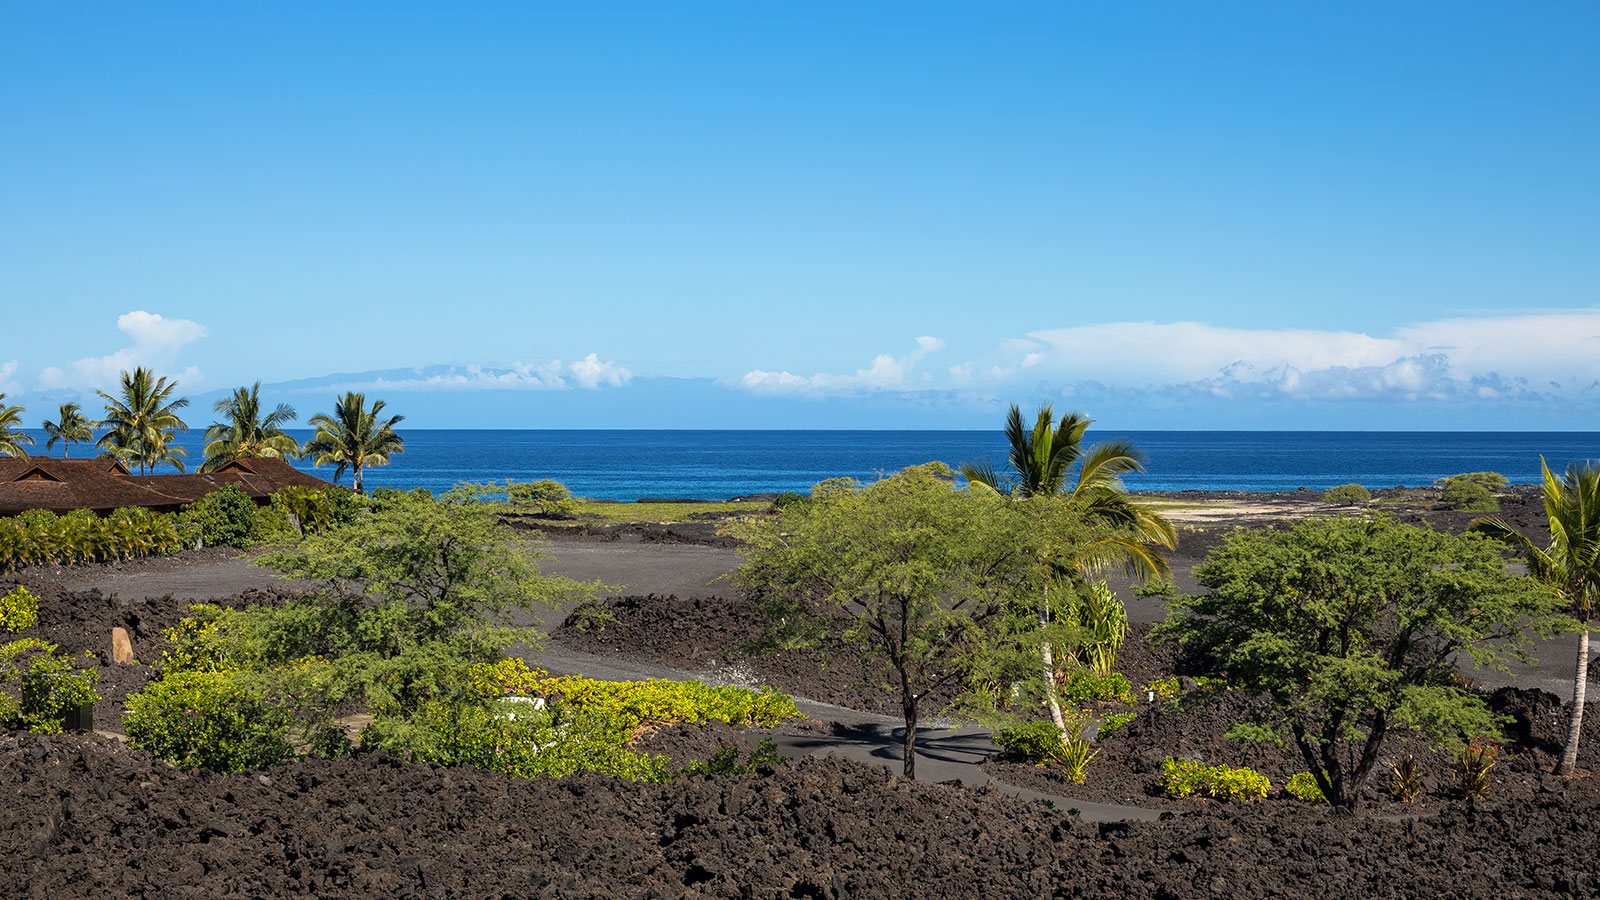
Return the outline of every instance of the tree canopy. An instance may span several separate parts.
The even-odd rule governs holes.
[[[251,386],[235,388],[231,396],[218,400],[214,405],[214,411],[224,416],[224,421],[211,424],[205,433],[204,461],[198,471],[210,472],[234,460],[263,457],[288,458],[300,455],[300,445],[282,429],[284,425],[295,420],[296,414],[292,407],[280,403],[272,412],[264,414],[259,397],[260,381]]]
[[[43,428],[49,436],[46,445],[47,450],[53,448],[58,441],[64,444],[63,458],[70,457],[70,448],[73,443],[87,443],[93,440],[93,422],[83,415],[79,404],[70,402],[59,405],[57,420],[43,422]]]
[[[171,443],[175,432],[189,430],[176,411],[188,405],[188,398],[176,397],[177,383],[155,375],[149,368],[137,367],[132,372],[122,371],[117,395],[97,392],[106,401],[105,416],[100,424],[108,430],[97,443],[106,453],[128,462],[137,463],[141,473],[166,461],[182,472],[187,451]]]
[[[20,431],[20,414],[26,411],[24,406],[8,405],[4,402],[5,394],[0,392],[0,455],[7,455],[17,457],[26,457],[27,453],[22,449],[24,445],[34,445],[34,438]]]
[[[353,470],[353,488],[358,493],[363,493],[363,472],[366,467],[387,465],[391,456],[404,450],[404,441],[392,428],[405,417],[397,415],[379,419],[385,403],[379,399],[367,408],[364,394],[348,391],[336,404],[333,415],[319,414],[312,416],[308,423],[316,427],[315,435],[303,448],[304,453],[312,458],[314,465],[332,464],[336,466],[335,482],[347,468]]]
[[[851,480],[833,480],[817,485],[809,502],[787,505],[778,515],[751,520],[728,529],[744,541],[746,563],[736,572],[739,581],[761,594],[816,613],[810,618],[839,640],[856,644],[882,663],[900,697],[905,724],[903,771],[914,778],[916,732],[923,699],[941,686],[959,682],[998,638],[1009,608],[1039,590],[1048,545],[1090,540],[1093,531],[1063,505],[1054,507],[1065,515],[1043,524],[998,495],[957,489],[943,463],[911,467],[863,488]]]
[[[225,646],[245,668],[277,677],[312,659],[331,673],[314,709],[296,714],[306,718],[329,717],[330,703],[351,695],[362,698],[374,711],[402,724],[423,702],[459,696],[471,665],[498,662],[507,648],[540,640],[539,632],[518,623],[517,614],[556,603],[592,598],[595,586],[539,572],[540,553],[529,538],[501,523],[481,504],[455,496],[436,498],[421,490],[408,493],[387,492],[351,523],[308,534],[298,545],[267,554],[258,564],[317,585],[315,596],[283,605],[217,613]],[[259,688],[267,693],[283,687],[270,680]]]
[[[1352,808],[1390,736],[1412,731],[1441,744],[1479,736],[1498,737],[1498,724],[1479,696],[1462,688],[1455,678],[1458,656],[1469,657],[1479,665],[1504,671],[1507,659],[1528,660],[1529,632],[1549,634],[1569,624],[1557,611],[1558,600],[1548,589],[1508,573],[1498,543],[1477,535],[1454,537],[1380,518],[1307,521],[1287,531],[1253,530],[1232,533],[1193,574],[1211,593],[1175,599],[1171,616],[1157,632],[1210,649],[1226,672],[1231,686],[1259,692],[1270,702],[1269,720],[1254,724],[1290,738],[1330,803]]]

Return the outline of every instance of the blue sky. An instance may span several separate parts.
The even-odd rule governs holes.
[[[993,427],[1008,402],[1081,408],[1111,428],[1600,428],[1600,117],[1594,116],[1600,7],[1590,4],[1389,3],[913,4],[422,4],[418,3],[3,4],[0,8],[0,299],[0,388],[32,424],[135,364],[155,365],[196,398],[258,379],[309,416],[345,387],[363,387],[420,427]]]

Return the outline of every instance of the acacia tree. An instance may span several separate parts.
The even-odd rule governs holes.
[[[19,430],[21,413],[25,412],[25,407],[4,404],[5,393],[0,393],[0,454],[26,458],[27,453],[22,449],[23,445],[33,445],[35,439]]]
[[[513,625],[516,613],[592,598],[596,586],[539,572],[540,553],[528,539],[497,519],[488,508],[459,493],[436,498],[419,491],[384,498],[356,522],[307,535],[300,544],[264,556],[259,564],[316,586],[314,597],[280,608],[252,607],[256,646],[268,665],[308,656],[332,659],[350,690],[364,692],[373,706],[409,708],[430,695],[468,663],[497,661],[511,644],[537,642],[537,631]]]
[[[1478,535],[1454,537],[1380,518],[1369,521],[1345,519],[1304,522],[1287,531],[1253,530],[1232,533],[1193,574],[1211,593],[1178,598],[1157,633],[1208,648],[1225,669],[1231,685],[1261,693],[1268,701],[1267,718],[1253,724],[1258,735],[1288,736],[1331,805],[1353,808],[1388,739],[1398,731],[1418,731],[1439,745],[1479,736],[1499,737],[1498,724],[1479,695],[1462,688],[1454,679],[1458,656],[1470,656],[1477,665],[1505,671],[1507,658],[1528,661],[1529,631],[1549,635],[1569,623],[1557,612],[1557,598],[1540,584],[1508,574],[1499,543]]]
[[[1475,520],[1473,528],[1507,542],[1522,555],[1532,576],[1557,590],[1578,619],[1579,639],[1574,678],[1574,697],[1566,741],[1554,774],[1570,775],[1576,768],[1584,710],[1590,658],[1589,625],[1600,605],[1600,469],[1593,464],[1570,466],[1562,478],[1556,478],[1542,458],[1544,503],[1551,535],[1549,544],[1542,549],[1499,517]]]
[[[812,602],[817,621],[835,638],[859,646],[884,665],[898,692],[904,721],[903,773],[915,778],[915,747],[922,700],[942,686],[961,681],[993,643],[1008,607],[1037,588],[1038,539],[1083,539],[1086,528],[1077,520],[1061,520],[1041,531],[1000,496],[957,489],[950,482],[951,470],[937,462],[904,470],[864,488],[846,479],[819,484],[809,502],[789,505],[775,516],[745,521],[727,529],[744,543],[745,564],[735,571],[737,580],[757,592]]]
[[[59,441],[63,443],[64,449],[63,458],[70,458],[70,448],[73,443],[87,443],[93,440],[93,422],[83,415],[78,403],[68,403],[60,404],[57,420],[43,422],[43,428],[49,436],[45,449],[50,450]]]

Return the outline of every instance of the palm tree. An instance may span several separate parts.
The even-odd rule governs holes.
[[[1554,774],[1570,775],[1576,767],[1586,694],[1589,660],[1589,625],[1600,605],[1600,468],[1593,463],[1571,465],[1562,478],[1555,477],[1542,458],[1544,503],[1550,530],[1550,543],[1542,549],[1499,517],[1475,519],[1472,528],[1507,542],[1522,554],[1531,575],[1560,592],[1580,621],[1578,649],[1574,677],[1574,697],[1565,746]]]
[[[374,401],[370,410],[365,408],[365,394],[348,392],[336,402],[334,415],[317,414],[308,421],[317,428],[313,437],[303,448],[305,455],[312,457],[314,466],[331,463],[336,465],[335,483],[347,468],[353,469],[353,487],[358,494],[363,492],[363,471],[365,467],[387,465],[391,455],[404,451],[403,439],[391,429],[405,417],[396,415],[380,422],[378,417],[385,405],[384,401]]]
[[[237,387],[231,397],[218,400],[214,406],[214,411],[223,415],[227,421],[215,423],[206,429],[205,460],[197,471],[210,472],[233,460],[264,457],[283,458],[300,456],[300,445],[282,430],[282,424],[295,420],[296,414],[292,407],[281,403],[269,414],[262,416],[258,381],[251,388]]]
[[[1023,502],[1059,498],[1079,508],[1086,520],[1114,526],[1118,533],[1077,549],[1072,558],[1045,560],[1049,568],[1081,583],[1116,561],[1142,576],[1164,574],[1168,570],[1158,548],[1175,546],[1178,537],[1170,521],[1129,497],[1120,479],[1123,474],[1143,471],[1143,455],[1130,441],[1114,440],[1083,449],[1082,439],[1092,420],[1074,411],[1055,421],[1051,405],[1042,405],[1032,428],[1026,426],[1019,406],[1011,404],[1005,430],[1010,449],[1010,474],[1001,477],[989,463],[963,464],[960,470],[974,488],[991,490]],[[1047,701],[1055,724],[1064,731],[1065,725],[1054,689],[1055,665],[1052,644],[1047,640],[1040,646]],[[1037,621],[1041,629],[1047,628],[1052,620],[1049,578],[1045,580]]]
[[[75,442],[87,443],[93,440],[93,423],[83,415],[78,403],[68,403],[60,404],[57,421],[44,421],[43,428],[50,436],[46,445],[48,451],[60,440],[64,445],[63,458],[70,458],[70,445]]]
[[[175,431],[187,431],[188,427],[175,411],[188,405],[188,398],[171,399],[178,385],[142,367],[137,367],[132,373],[121,372],[119,396],[115,397],[103,391],[97,393],[106,400],[106,416],[100,424],[110,430],[96,443],[111,456],[139,464],[141,473],[167,461],[180,471],[184,469],[182,458],[187,455],[184,449],[172,444]]]
[[[25,411],[25,407],[4,404],[5,393],[0,393],[0,454],[24,458],[29,455],[22,449],[23,445],[34,446],[34,438],[20,431],[20,415]]]

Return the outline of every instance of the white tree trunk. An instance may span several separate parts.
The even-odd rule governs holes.
[[[1065,724],[1056,691],[1054,678],[1053,649],[1047,636],[1042,642],[1042,664],[1047,699],[1053,723],[1065,739]],[[1046,581],[1043,592],[1043,597],[1039,612],[1039,623],[1042,630],[1050,624],[1051,619],[1049,603],[1048,581]]]
[[[1589,632],[1586,626],[1580,633],[1579,645],[1575,670],[1573,707],[1569,722],[1569,730],[1561,759],[1555,770],[1556,775],[1570,775],[1576,769],[1584,709],[1586,701],[1586,687],[1589,662]]]

